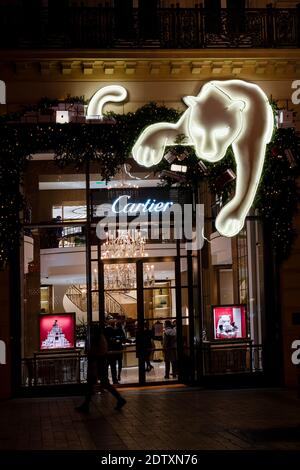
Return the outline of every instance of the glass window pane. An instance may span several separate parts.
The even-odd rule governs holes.
[[[144,263],[143,267],[144,287],[150,287],[155,286],[157,282],[168,282],[171,286],[175,286],[175,263],[172,261],[168,262],[158,262]]]
[[[84,347],[85,333],[87,316],[86,281],[85,246],[81,244],[80,246],[66,246],[62,244],[57,232],[55,234],[48,228],[33,229],[28,227],[25,232],[24,243],[24,269],[23,274],[24,278],[23,340],[22,345],[23,357],[28,359],[41,350],[41,341],[45,341],[52,336],[50,329],[46,334],[47,338],[42,338],[42,331],[39,327],[40,319],[45,318],[49,315],[55,315],[60,328],[57,342],[51,342],[52,346],[60,344],[60,348],[69,348],[68,344],[75,346]],[[75,319],[74,332],[70,333],[67,326],[65,331],[64,322],[60,324],[59,319],[63,318],[65,314],[74,314]],[[37,377],[36,380],[42,383],[49,382],[50,377]],[[74,345],[69,335],[74,333]],[[71,234],[65,234],[67,238]]]
[[[231,269],[220,269],[219,272],[219,287],[220,303],[223,305],[230,304],[234,303],[233,282],[233,270]]]
[[[115,289],[123,289],[126,291],[130,291],[136,288],[136,267],[135,263],[112,263],[104,265],[104,286],[106,290]]]

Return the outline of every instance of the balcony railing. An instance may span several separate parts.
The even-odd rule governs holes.
[[[0,48],[55,48],[59,49],[80,48],[143,48],[161,48],[165,49],[200,48],[295,48],[300,46],[300,8],[288,9],[280,9],[274,8],[237,10],[233,9],[225,9],[213,11],[204,9],[200,6],[196,8],[164,8],[154,11],[151,18],[145,17],[139,9],[133,9],[128,18],[120,19],[112,7],[79,7],[73,6],[55,13],[47,8],[31,9],[26,6],[18,11],[16,7],[0,7]]]

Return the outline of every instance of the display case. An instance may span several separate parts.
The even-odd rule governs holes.
[[[239,305],[218,305],[212,306],[212,329],[211,340],[203,340],[204,374],[242,373],[251,371],[252,365],[252,341],[247,334],[247,327],[246,306],[241,304]]]
[[[169,280],[164,282],[155,282],[154,289],[150,291],[152,295],[151,303],[152,303],[149,313],[152,318],[161,318],[170,317],[172,312],[171,297],[171,283]]]
[[[213,334],[212,336],[214,340],[227,341],[247,339],[247,332],[246,309],[246,305],[226,305],[224,306],[212,306],[213,324]]]
[[[64,313],[62,314],[41,314],[39,317],[39,328],[40,350],[56,350],[73,349],[75,346],[75,313]]]
[[[171,281],[156,281],[152,289],[144,289],[144,309],[145,319],[152,318],[161,318],[170,317],[172,312],[171,291]]]
[[[50,285],[44,285],[40,287],[40,298],[41,308],[41,312],[49,314],[50,313],[52,313],[52,286]]]

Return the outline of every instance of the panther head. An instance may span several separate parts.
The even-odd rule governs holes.
[[[218,161],[224,157],[227,149],[235,140],[241,132],[243,121],[243,110],[245,106],[244,102],[240,100],[233,100],[225,93],[213,84],[213,82],[204,86],[197,97],[189,96],[185,97],[184,101],[190,109],[188,127],[189,136],[195,148],[196,153],[199,158],[212,162]]]

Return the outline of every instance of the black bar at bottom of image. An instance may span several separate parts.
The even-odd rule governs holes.
[[[53,450],[37,451],[0,451],[0,468],[55,468],[59,469],[64,468],[70,468],[75,469],[80,468],[86,470],[90,468],[94,470],[101,467],[112,466],[117,466],[127,468],[140,468],[145,465],[151,465],[155,466],[164,465],[172,465],[207,469],[214,465],[220,465],[224,468],[239,469],[244,469],[254,465],[257,468],[289,468],[289,464],[294,469],[295,462],[299,462],[300,456],[300,451],[286,450],[278,451],[274,450],[232,451],[212,450],[208,451],[180,450],[166,450],[136,451],[132,450],[66,451]]]

